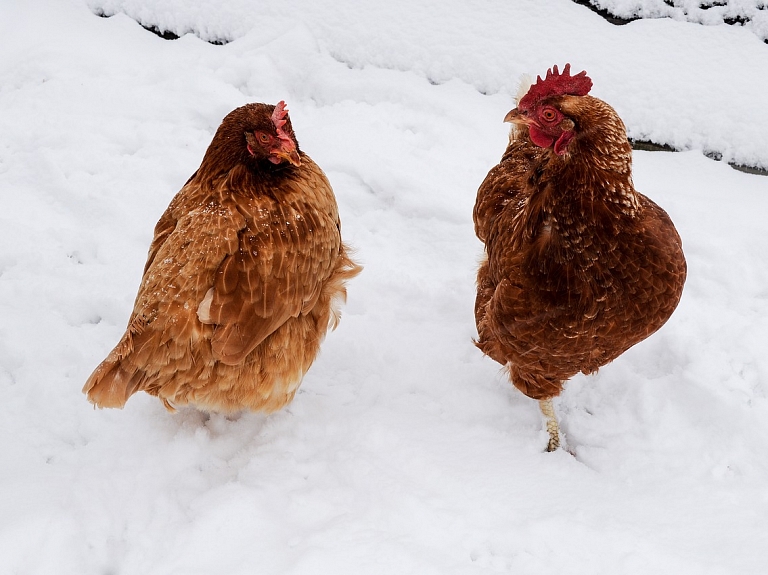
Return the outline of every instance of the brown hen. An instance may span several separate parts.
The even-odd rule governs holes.
[[[283,101],[276,106],[254,103],[236,109],[223,119],[198,169],[172,201],[158,223],[128,328],[119,343],[83,386],[90,402],[100,407],[122,407],[131,395],[142,390],[161,399],[168,409],[190,404],[207,411],[230,412],[245,409],[271,412],[289,404],[316,355],[329,326],[335,327],[339,319],[338,304],[346,298],[345,282],[362,269],[351,260],[341,239],[337,202],[325,174],[307,155],[300,151]]]
[[[513,123],[509,144],[499,164],[490,171],[479,189],[473,215],[477,237],[485,243],[485,257],[478,270],[475,314],[479,338],[475,344],[487,355],[507,368],[512,383],[524,394],[540,402],[550,436],[548,452],[559,447],[559,433],[551,399],[560,394],[566,381],[578,373],[591,374],[660,328],[671,315],[680,300],[686,275],[686,264],[679,235],[666,212],[634,188],[631,175],[632,152],[623,123],[610,105],[587,94],[593,84],[584,71],[572,77],[568,64],[561,75],[556,66],[528,90],[504,120]]]

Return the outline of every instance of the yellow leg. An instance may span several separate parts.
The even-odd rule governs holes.
[[[559,426],[555,414],[551,398],[546,400],[539,400],[539,407],[546,419],[546,427],[550,437],[547,447],[547,451],[550,452],[554,451],[560,446],[559,433]]]

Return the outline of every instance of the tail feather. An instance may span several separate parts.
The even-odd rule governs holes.
[[[99,408],[122,408],[132,393],[129,389],[129,384],[132,378],[122,369],[119,360],[116,364],[106,360],[99,365],[87,381],[83,389],[89,401]]]
[[[133,352],[133,331],[129,329],[118,344],[109,355],[94,371],[86,382],[82,390],[86,394],[89,401],[99,408],[122,408],[130,397],[139,390],[146,375],[128,360]]]
[[[329,328],[334,331],[339,324],[341,317],[341,312],[340,308],[346,301],[347,293],[345,285],[347,281],[355,277],[362,271],[363,267],[352,260],[349,254],[351,250],[346,245],[342,245],[340,253],[340,257],[334,274],[329,281],[324,287],[324,291],[330,295],[330,309]]]

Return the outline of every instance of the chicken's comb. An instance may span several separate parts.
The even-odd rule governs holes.
[[[281,100],[275,107],[271,117],[271,119],[276,129],[278,137],[282,140],[292,141],[289,135],[282,130],[287,121],[288,111],[286,107],[285,102]]]
[[[537,81],[520,100],[517,106],[524,109],[532,108],[541,100],[548,97],[558,95],[564,95],[583,96],[589,93],[592,86],[592,80],[586,75],[586,71],[582,71],[574,76],[570,76],[570,65],[568,62],[564,68],[562,74],[558,71],[557,64],[547,71],[545,79],[537,75]]]

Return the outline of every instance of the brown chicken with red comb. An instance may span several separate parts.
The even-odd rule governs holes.
[[[83,390],[91,402],[100,407],[122,407],[131,395],[142,390],[161,399],[166,407],[193,405],[205,411],[230,412],[246,409],[270,412],[289,404],[309,368],[329,327],[335,327],[339,319],[338,304],[346,298],[345,282],[362,269],[351,260],[341,239],[338,209],[331,186],[322,170],[299,148],[284,101],[277,105],[247,104],[224,117],[198,169],[172,201],[158,223],[128,328],[119,343],[88,379]]]
[[[515,387],[540,403],[550,436],[548,452],[559,446],[559,433],[551,399],[561,393],[565,382],[579,372],[589,375],[659,329],[668,320],[680,300],[686,276],[686,264],[679,235],[666,212],[634,188],[631,174],[632,152],[623,123],[610,105],[588,94],[593,84],[584,71],[571,77],[569,64],[560,74],[556,66],[527,90],[504,120],[513,124],[508,147],[499,164],[490,171],[479,189],[473,215],[476,234],[485,245],[485,257],[478,271],[475,313],[479,337],[476,344],[488,356],[505,366]]]

